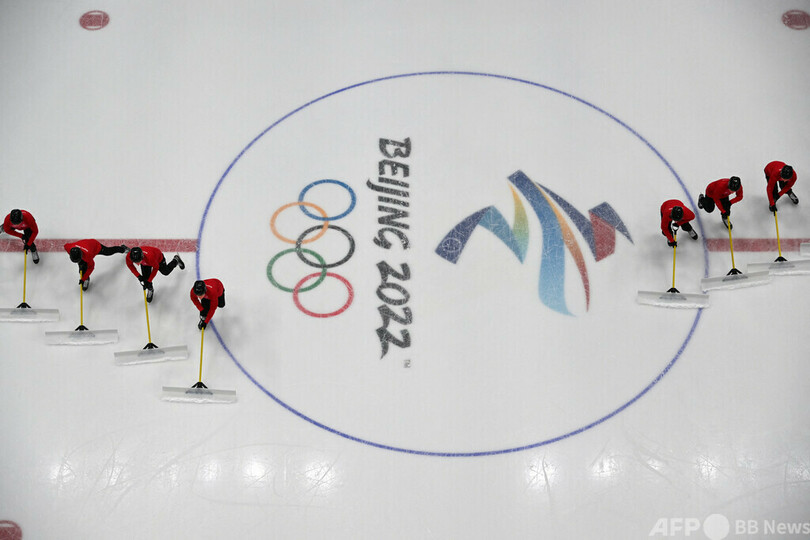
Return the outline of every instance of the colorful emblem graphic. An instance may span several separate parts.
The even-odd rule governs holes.
[[[604,202],[589,210],[587,218],[564,199],[541,184],[534,182],[520,170],[509,176],[514,203],[514,218],[511,227],[499,210],[493,206],[486,207],[465,218],[444,237],[436,249],[437,254],[455,265],[476,228],[480,226],[490,231],[508,247],[521,263],[525,260],[529,241],[528,217],[519,193],[527,200],[540,222],[542,229],[542,251],[539,281],[539,297],[543,304],[562,314],[571,315],[565,300],[565,249],[569,252],[577,265],[584,290],[587,310],[590,303],[590,287],[587,268],[578,242],[564,215],[568,217],[586,241],[596,261],[600,261],[615,251],[615,231],[618,231],[632,243],[630,234],[620,217],[608,203]]]

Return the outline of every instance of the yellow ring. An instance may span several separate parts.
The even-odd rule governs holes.
[[[279,214],[286,209],[295,206],[307,206],[312,208],[320,213],[325,219],[327,216],[326,212],[320,207],[312,203],[303,201],[298,201],[289,203],[281,207],[275,212],[271,218],[270,223],[271,230],[276,237],[286,243],[292,244],[296,244],[298,240],[289,239],[281,235],[276,228],[275,222]],[[307,240],[302,241],[303,244],[314,242],[324,235],[329,226],[329,221],[324,221],[320,232],[311,238]]]

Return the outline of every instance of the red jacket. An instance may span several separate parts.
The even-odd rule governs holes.
[[[715,203],[722,211],[721,200],[728,197],[735,192],[728,188],[729,178],[724,178],[710,183],[706,188],[706,196],[714,200]],[[736,196],[732,199],[729,200],[729,206],[741,201],[743,198],[743,188],[741,183],[739,190],[736,191]]]
[[[152,268],[152,272],[146,279],[150,284],[158,271],[160,265],[164,258],[163,254],[158,248],[150,246],[140,246],[143,254],[143,260],[137,265],[142,266],[147,266]],[[140,278],[141,274],[136,267],[131,258],[131,250],[126,257],[126,265],[136,277]]]
[[[94,257],[100,253],[102,246],[100,242],[94,239],[85,239],[70,243],[66,243],[64,246],[65,251],[69,253],[73,247],[78,247],[81,251],[81,259],[86,263],[87,267],[81,277],[82,280],[88,279],[94,269]]]
[[[791,190],[797,179],[797,175],[795,169],[790,179],[786,180],[781,177],[781,170],[786,164],[780,161],[774,161],[767,164],[764,170],[767,181],[767,194],[770,206],[775,205],[775,200]],[[774,199],[773,191],[779,181],[786,182],[786,185],[780,190]]]
[[[22,220],[20,224],[14,226],[11,222],[11,218],[10,214],[5,217],[3,224],[3,229],[7,234],[23,239],[23,233],[17,231],[24,231],[27,229],[31,229],[31,235],[28,240],[29,244],[34,242],[38,234],[38,228],[34,217],[28,212],[24,210],[21,210]]]
[[[682,202],[680,200],[672,199],[664,202],[661,207],[661,229],[670,242],[676,241],[671,232],[671,223],[673,223],[670,217],[671,209],[675,206],[679,206],[683,208],[683,218],[675,223],[679,227],[695,218],[695,214]]]
[[[218,300],[224,293],[224,285],[217,279],[206,279],[208,280],[203,280],[206,286],[206,294],[201,298],[207,298],[210,302],[210,306],[204,322],[207,324],[211,319],[218,306]],[[202,312],[203,308],[202,304],[195,293],[192,286],[190,293],[190,298],[200,312]]]

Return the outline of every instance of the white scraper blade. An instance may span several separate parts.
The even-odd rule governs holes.
[[[82,330],[45,332],[45,340],[47,345],[97,345],[118,343],[118,330],[107,330]]]
[[[735,289],[755,286],[767,284],[771,281],[771,274],[767,271],[762,272],[731,274],[723,276],[704,278],[701,281],[701,287],[703,291],[727,289]]]
[[[810,259],[800,259],[791,261],[789,260],[761,263],[752,263],[747,266],[748,273],[759,272],[764,271],[768,272],[772,275],[795,275],[810,274]]]
[[[19,307],[15,308],[0,308],[0,322],[57,322],[60,318],[59,309],[24,308]]]
[[[188,348],[184,345],[174,346],[153,348],[125,351],[119,351],[114,353],[115,363],[120,366],[184,360],[189,357]]]
[[[645,305],[681,309],[697,309],[709,307],[709,295],[696,293],[666,292],[644,291],[639,291],[637,297],[637,303]]]
[[[237,401],[236,390],[224,390],[205,388],[164,387],[163,388],[162,399],[166,401],[176,402],[199,403],[233,403]]]

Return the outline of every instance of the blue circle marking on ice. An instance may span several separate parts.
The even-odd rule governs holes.
[[[327,183],[335,184],[340,186],[347,190],[351,199],[349,207],[342,213],[336,216],[317,216],[311,213],[304,205],[300,205],[299,207],[304,214],[313,219],[321,221],[339,220],[352,212],[356,204],[356,196],[352,188],[345,183],[341,181],[329,179],[324,179],[315,181],[305,186],[299,195],[298,201],[303,203],[307,192],[314,186]]]
[[[699,309],[686,336],[675,354],[660,373],[642,390],[621,406],[588,424],[556,437],[521,446],[491,450],[460,452],[429,451],[392,446],[357,437],[326,425],[300,412],[277,397],[250,374],[231,351],[213,323],[211,327],[226,353],[250,381],[275,402],[300,418],[322,429],[349,440],[386,450],[418,455],[445,457],[473,457],[497,455],[528,450],[563,440],[588,430],[614,417],[632,405],[648,392],[666,375],[681,356],[694,334],[704,309]],[[202,249],[202,238],[209,210],[218,191],[234,166],[255,143],[271,130],[299,112],[319,102],[347,91],[380,82],[413,77],[437,76],[484,77],[504,80],[527,85],[552,92],[571,99],[609,118],[636,137],[665,165],[681,188],[691,207],[696,206],[683,182],[671,165],[655,147],[631,127],[605,110],[575,95],[536,82],[509,76],[478,72],[456,71],[432,71],[401,74],[377,78],[354,84],[323,95],[304,104],[275,121],[245,146],[229,165],[217,183],[206,204],[198,232],[198,250],[196,254],[197,269],[197,279],[200,279],[200,253]],[[708,249],[704,240],[704,276],[708,276]],[[698,226],[703,233],[702,221],[697,217]],[[351,207],[347,212],[353,208],[355,201],[353,197]],[[303,199],[304,191],[298,200]]]

